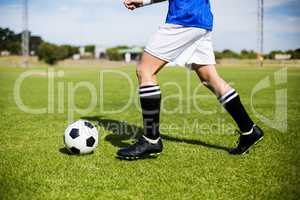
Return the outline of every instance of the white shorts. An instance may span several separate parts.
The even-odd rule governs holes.
[[[215,58],[212,43],[212,33],[204,29],[197,28],[191,27],[185,27],[181,25],[165,24],[160,26],[158,30],[154,36],[150,40],[145,49],[146,52],[162,60],[180,65],[184,65],[189,66],[192,64],[196,64],[207,65],[215,64]]]

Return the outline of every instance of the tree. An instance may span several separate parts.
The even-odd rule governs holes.
[[[222,54],[222,58],[240,58],[239,54],[235,52],[228,49],[227,49],[223,51]]]
[[[7,51],[8,51],[12,54],[16,55],[21,53],[21,43],[17,41],[11,41],[13,42],[9,42],[7,45]]]
[[[249,51],[245,50],[242,50],[240,54],[240,58],[243,59],[256,59],[257,57],[256,51],[255,53],[253,50]]]
[[[94,54],[95,50],[95,45],[88,45],[86,46],[85,47],[85,52],[91,53]]]
[[[295,50],[293,55],[293,59],[300,59],[300,48]]]
[[[39,47],[37,53],[39,60],[42,60],[51,65],[57,64],[56,63],[60,60],[62,60],[70,57],[77,53],[78,53],[79,50],[78,47],[74,47],[69,45],[63,45],[59,46],[57,45],[44,42]]]
[[[7,28],[1,28],[0,26],[0,51],[6,50],[10,52],[12,54],[21,54],[21,50],[22,50],[21,46],[22,38],[22,33],[16,34],[14,32]],[[43,41],[41,37],[37,36],[31,36],[30,39],[30,51],[32,51],[36,52],[38,48],[42,43]]]
[[[267,57],[270,59],[275,59],[275,55],[278,54],[284,54],[284,52],[279,50],[274,50],[276,51],[271,51],[268,55]]]
[[[42,43],[39,47],[37,53],[39,61],[40,60],[42,60],[51,65],[57,64],[55,63],[59,60],[58,57],[57,50],[57,46],[49,43]]]
[[[214,54],[215,54],[215,58],[218,60],[223,58],[223,56],[221,52],[217,51],[215,51]]]
[[[289,54],[292,56],[292,59],[300,59],[300,49],[295,49],[297,50],[289,50],[284,53]]]
[[[108,55],[109,60],[119,61],[123,59],[123,56],[118,52],[123,49],[128,49],[128,46],[116,46],[118,47],[108,48],[106,51],[107,57]]]
[[[14,32],[7,28],[1,28],[0,26],[0,51],[6,50],[12,53],[13,54],[19,54],[21,51],[21,38],[17,37],[19,36],[14,33]]]
[[[69,45],[63,45],[61,46],[67,50],[67,58],[69,58],[73,56],[74,54],[78,54],[79,52],[79,47],[77,47]]]

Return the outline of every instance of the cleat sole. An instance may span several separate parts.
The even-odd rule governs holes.
[[[143,156],[133,156],[135,157],[128,156],[122,157],[124,156],[117,156],[116,158],[123,160],[131,160],[129,161],[134,160],[143,159],[152,158],[156,158],[162,153],[150,153],[152,154],[148,154]]]
[[[148,156],[157,157],[161,154],[159,153],[151,153],[153,154],[148,154],[150,155]]]

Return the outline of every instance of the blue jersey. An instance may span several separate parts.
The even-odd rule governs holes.
[[[205,29],[211,31],[213,27],[213,15],[211,11],[210,1],[208,0],[169,0],[169,9],[166,21],[166,23],[182,25],[186,27],[195,27]]]

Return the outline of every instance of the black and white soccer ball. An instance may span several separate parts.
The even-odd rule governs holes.
[[[66,147],[71,153],[76,154],[87,154],[93,152],[96,148],[98,144],[98,140],[99,134],[96,127],[90,122],[86,120],[78,120],[67,127],[64,134],[64,142]]]

